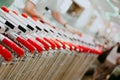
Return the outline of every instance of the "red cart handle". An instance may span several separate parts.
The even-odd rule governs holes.
[[[9,13],[9,9],[5,6],[2,6],[1,8],[4,12]]]
[[[80,45],[79,46],[78,44],[79,52],[83,52],[84,48]]]
[[[27,39],[27,41],[33,45],[37,50],[39,53],[42,53],[43,49],[41,46],[34,41],[30,39]]]
[[[45,42],[45,40],[39,37],[36,37],[36,40],[43,44],[45,49],[48,50],[50,49],[50,45],[49,47],[48,43]]]
[[[15,39],[22,44],[32,53],[36,52],[35,51],[35,47],[26,40],[23,38],[19,36]]]
[[[68,42],[71,47],[71,50],[73,50],[77,51],[77,46],[74,44],[70,42]]]
[[[24,55],[24,50],[21,48],[16,44],[7,38],[5,38],[1,41],[8,46],[10,48],[16,52],[19,57],[23,57]]]
[[[62,48],[61,47],[57,41],[52,39],[49,40],[51,40],[56,44],[57,48],[58,49]]]
[[[74,50],[76,51],[80,50],[78,49],[76,44],[70,43],[74,46]]]
[[[6,61],[8,62],[11,61],[13,57],[11,52],[7,50],[4,46],[0,45],[0,53],[5,60]]]
[[[66,46],[64,42],[58,39],[55,40],[59,42],[62,44],[62,48],[65,49],[66,49]]]
[[[25,13],[20,14],[25,18],[28,18],[28,15]]]
[[[69,47],[67,48],[72,51],[72,45],[68,42],[64,42],[65,45]]]
[[[57,48],[56,44],[52,41],[49,39],[45,37],[44,36],[44,40],[51,44],[52,49],[55,50],[55,48]]]
[[[18,13],[16,11],[12,10],[13,13],[18,16]]]
[[[23,57],[24,55],[24,50],[21,48],[19,46],[9,39],[1,34],[0,35],[0,39],[3,43],[14,51],[16,52],[16,53],[19,57]]]

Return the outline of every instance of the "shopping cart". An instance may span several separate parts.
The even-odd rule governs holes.
[[[91,43],[83,40],[82,39],[80,35],[69,33],[71,32],[64,30],[66,29],[54,27],[48,24],[41,22],[37,19],[34,19],[30,17],[24,13],[23,14],[19,14],[15,11],[10,10],[4,6],[0,9],[0,55],[1,53],[0,61],[0,71],[1,75],[0,76],[0,80],[78,80],[82,79],[83,76],[90,66],[94,61],[98,55],[103,53],[102,52],[101,50],[91,39]]]

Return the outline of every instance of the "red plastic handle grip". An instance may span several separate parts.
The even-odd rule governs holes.
[[[1,9],[5,12],[9,13],[9,9],[5,6],[2,6]]]
[[[84,53],[90,52],[90,48],[84,46],[80,46],[79,44],[80,52],[86,52]]]
[[[71,50],[72,52],[73,48],[72,50],[72,46],[69,42],[65,42],[63,43],[69,46],[69,50]]]
[[[26,40],[23,38],[19,36],[16,38],[16,40],[26,47],[31,53],[34,53],[35,51],[35,47]]]
[[[60,47],[64,47],[63,46],[60,42],[55,39],[53,40],[56,41],[59,45]]]
[[[45,37],[44,36],[44,40],[51,44],[52,49],[55,50],[53,49],[57,48],[56,44],[52,41],[49,39]]]
[[[63,45],[62,48],[65,49],[66,49],[66,47],[63,41],[62,41],[58,39],[55,39]]]
[[[103,52],[102,50],[98,50],[98,54],[100,55],[104,53]]]
[[[97,52],[99,55],[103,54],[103,51],[101,47],[98,47]]]
[[[86,47],[85,46],[83,51],[87,53],[88,52],[90,51],[90,48]]]
[[[18,16],[18,13],[16,11],[12,10],[13,13]]]
[[[57,48],[58,49],[62,48],[61,47],[57,41],[52,39],[49,40],[51,40],[56,44]]]
[[[37,50],[38,52],[42,53],[43,49],[41,46],[34,41],[30,39],[27,39],[27,41],[33,45]]]
[[[70,48],[70,50],[76,50],[76,45],[70,42],[66,42],[69,44]]]
[[[44,39],[37,37],[36,36],[36,40],[43,44],[45,49],[48,50],[50,49],[50,46],[46,43]]]
[[[28,18],[28,15],[25,13],[20,14],[25,18]]]
[[[77,51],[77,49],[78,49],[76,44],[74,44],[70,43],[74,46],[74,50]]]
[[[100,50],[96,50],[94,48],[92,52],[96,54],[101,55],[103,53],[102,50],[98,49]]]
[[[0,46],[0,53],[5,60],[6,61],[8,62],[12,60],[13,57],[11,52],[6,49],[6,48],[1,45]]]
[[[80,44],[79,46],[78,44],[79,52],[83,52],[83,48]]]
[[[82,52],[87,52],[87,48],[85,46],[81,46],[82,50]]]
[[[39,20],[38,19],[38,18],[34,16],[30,17],[35,21]]]
[[[16,44],[9,39],[7,38],[5,38],[1,41],[14,51],[16,52],[16,53],[19,57],[23,57],[24,55],[24,50],[21,48]]]
[[[95,49],[90,48],[89,52],[92,53],[97,54]]]
[[[76,49],[74,49],[78,52],[80,52],[80,49],[78,45],[76,45]]]

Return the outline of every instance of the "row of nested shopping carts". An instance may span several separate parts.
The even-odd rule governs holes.
[[[66,30],[62,28],[58,28],[54,26],[49,25],[35,18],[32,18],[23,13],[24,14],[18,14],[18,13],[3,6],[0,10],[0,80],[78,80],[82,79],[82,78],[92,62],[94,61],[97,55],[102,54],[102,52],[100,48],[92,41],[92,39],[85,40],[80,36],[76,34],[73,34]]]

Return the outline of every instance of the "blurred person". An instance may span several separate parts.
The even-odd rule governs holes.
[[[103,53],[104,54],[102,54],[97,57],[97,61],[98,60],[100,64],[104,63],[104,62],[109,54],[110,54],[111,50],[117,45],[114,45],[108,48],[104,48],[106,47],[100,45],[103,50],[102,49]]]
[[[108,80],[120,80],[120,58],[118,58],[117,61],[118,66],[116,67],[115,68],[112,73],[108,78]]]
[[[60,7],[64,0],[15,0],[11,6],[8,8],[13,9],[18,12],[21,13],[25,12],[26,13],[31,16],[33,16],[42,20],[46,23],[48,24],[52,24],[51,23],[44,15],[47,11],[47,10],[51,10],[51,14],[54,19],[61,24],[71,32],[74,33],[78,33],[79,35],[79,31],[78,31],[69,25],[63,18],[60,13]]]
[[[117,65],[110,76],[108,80],[120,80],[120,56],[117,60]],[[119,54],[120,53],[120,49],[118,49]],[[120,48],[120,47],[119,46],[119,48]]]
[[[117,65],[120,65],[120,43],[117,43],[114,47],[106,58],[105,62],[100,65],[101,66],[96,67],[93,77],[93,80],[106,80],[107,75],[111,74],[114,69]]]

